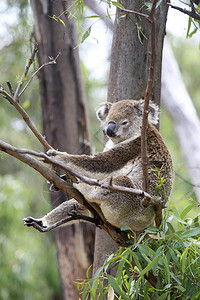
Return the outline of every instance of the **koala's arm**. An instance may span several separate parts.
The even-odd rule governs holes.
[[[56,160],[64,164],[66,164],[75,169],[81,172],[86,175],[89,175],[90,173],[97,174],[110,174],[115,171],[120,169],[130,161],[136,159],[140,153],[141,145],[141,139],[140,137],[126,143],[120,144],[109,150],[105,152],[101,152],[93,156],[83,155],[72,155],[67,153],[54,150],[50,150],[46,153],[50,156],[54,156]]]
[[[46,215],[41,218],[37,219],[36,219],[32,217],[28,217],[23,219],[25,225],[30,227],[31,226],[42,232],[50,231],[51,230],[59,226],[64,225],[74,224],[77,220],[83,220],[92,222],[93,219],[91,213],[82,205],[74,199],[70,199],[70,200],[64,202],[50,212]]]

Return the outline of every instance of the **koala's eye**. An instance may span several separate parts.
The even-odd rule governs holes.
[[[124,120],[121,125],[122,125],[124,126],[128,124],[128,121],[126,120]]]

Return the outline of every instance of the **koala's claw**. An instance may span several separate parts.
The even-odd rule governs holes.
[[[43,231],[46,227],[47,226],[43,226],[43,222],[42,221],[31,217],[28,217],[23,219],[24,223],[24,226],[32,227],[31,226],[40,231],[43,232]]]

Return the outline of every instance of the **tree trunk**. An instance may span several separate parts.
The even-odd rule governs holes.
[[[125,18],[116,19],[115,22],[113,37],[109,82],[108,91],[108,101],[115,102],[124,99],[137,99],[144,98],[149,70],[150,33],[150,23],[143,17],[137,16],[133,14],[128,14]],[[160,105],[161,83],[161,76],[162,54],[164,34],[168,8],[166,0],[164,0],[156,10],[156,54],[154,82],[151,100]],[[148,14],[148,10],[142,11],[138,10],[143,6],[141,1],[124,0],[120,2],[125,8],[132,10],[139,11]],[[117,15],[124,15],[124,11],[117,10]],[[138,27],[142,29],[142,33],[138,31]],[[140,36],[140,41],[138,37],[138,36]]]
[[[114,28],[112,47],[108,92],[108,101],[113,102],[119,101],[123,99],[139,99],[144,97],[146,88],[149,69],[150,30],[150,23],[145,19],[133,14],[128,14],[127,16],[120,19],[116,18]],[[156,10],[156,56],[154,81],[151,100],[160,105],[161,83],[161,74],[162,54],[164,34],[168,8],[167,1],[163,1]],[[93,273],[102,265],[107,255],[108,255],[118,248],[106,233],[97,229],[95,241],[95,248]],[[124,0],[120,2],[126,9],[128,9],[136,11],[140,9],[142,2],[129,0]],[[141,34],[140,35],[141,41],[139,41],[136,24],[141,28],[146,38]],[[118,16],[124,14],[120,9],[117,9]]]
[[[66,27],[59,21],[57,22],[48,16],[58,16],[66,10],[73,2],[68,1],[32,0],[32,6],[34,15],[35,27],[35,36],[39,46],[38,58],[40,66],[48,61],[51,56],[55,58],[60,51],[61,53],[56,65],[45,67],[40,73],[40,81],[42,104],[43,131],[48,141],[54,148],[71,153],[79,154],[84,152],[88,153],[89,147],[85,145],[89,140],[86,105],[79,60],[78,49],[73,49],[78,45],[75,18],[69,18],[67,14],[63,14],[61,18],[65,23]],[[59,269],[62,291],[62,298],[67,300],[79,298],[77,288],[74,282],[77,278],[85,278],[87,268],[93,263],[94,228],[89,224],[77,224],[55,230]],[[52,203],[54,207],[66,200],[66,196],[61,192],[51,194]]]

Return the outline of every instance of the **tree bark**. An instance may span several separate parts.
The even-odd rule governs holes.
[[[78,45],[75,18],[69,18],[68,14],[63,14],[61,18],[65,23],[65,27],[60,21],[56,21],[49,17],[54,15],[58,16],[66,10],[73,2],[69,1],[31,0],[34,15],[35,29],[35,38],[39,45],[38,59],[40,65],[49,60],[48,57],[56,57],[59,52],[61,52],[56,65],[43,68],[40,74],[40,83],[42,103],[42,109],[43,131],[48,141],[54,148],[59,150],[77,154],[84,153],[89,153],[89,148],[87,144],[89,141],[87,114],[84,91],[80,67],[80,63],[78,49],[73,49]],[[76,224],[55,230],[58,260],[63,299],[78,299],[79,297],[76,285],[74,282],[77,278],[85,278],[87,268],[93,263],[94,228],[89,224]],[[52,203],[54,207],[66,200],[66,195],[61,192],[51,194]]]
[[[176,134],[177,135],[182,153],[187,165],[191,180],[192,184],[194,184],[194,191],[199,202],[200,202],[200,122],[195,109],[193,105],[192,101],[187,91],[183,81],[181,75],[178,65],[175,59],[171,48],[169,44],[166,39],[164,50],[163,64],[162,89],[162,100],[164,105],[173,121]]]
[[[147,83],[149,68],[150,31],[150,23],[145,18],[131,14],[127,14],[127,16],[120,19],[118,18],[120,15],[124,15],[124,12],[117,8],[117,14],[114,26],[113,40],[112,45],[111,60],[109,80],[108,91],[108,101],[113,102],[119,101],[123,99],[137,99],[144,98]],[[155,103],[160,104],[161,84],[161,74],[162,54],[164,34],[168,8],[167,1],[163,1],[156,10],[156,46],[155,71],[153,87],[151,98]],[[106,233],[97,229],[96,233],[93,274],[95,274],[96,270],[102,265],[107,255],[118,249],[117,247],[113,242],[106,234]],[[126,9],[138,11],[142,5],[141,1],[124,0],[120,2]],[[140,34],[141,41],[139,41],[136,23],[141,28],[146,38],[145,38]]]
[[[143,17],[129,13],[125,18],[117,19],[115,21],[112,46],[111,61],[109,81],[108,92],[108,101],[115,102],[124,99],[137,99],[144,98],[149,69],[150,34],[150,22]],[[156,10],[155,19],[156,17],[156,57],[154,81],[151,100],[159,105],[160,104],[161,84],[161,74],[162,54],[164,34],[168,8],[166,0],[164,0]],[[121,3],[124,7],[131,10],[138,11],[142,5],[142,1],[123,0]],[[124,12],[119,9],[117,11],[118,16],[124,15]],[[141,28],[142,32],[141,34],[137,28]],[[147,9],[143,12],[148,14]],[[141,41],[139,40],[138,35],[140,36]]]

